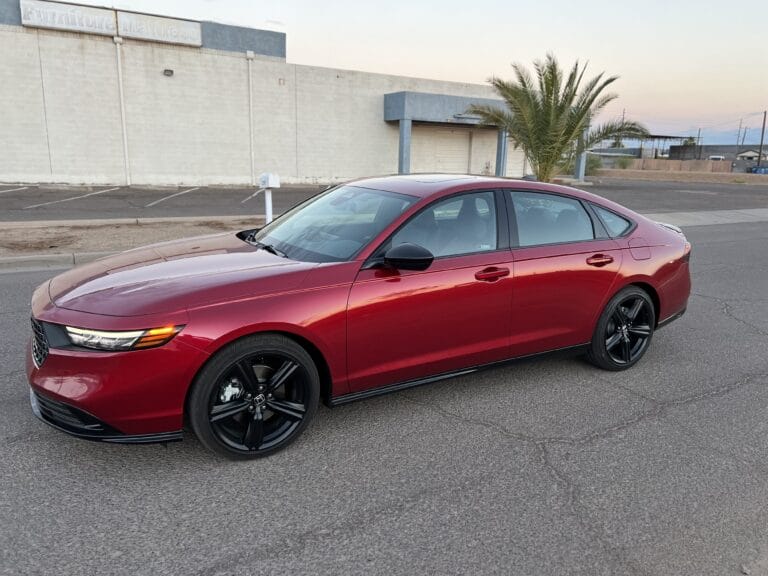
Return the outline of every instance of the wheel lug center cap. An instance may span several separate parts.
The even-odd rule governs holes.
[[[264,394],[258,394],[253,398],[252,405],[256,407],[261,407],[266,402],[266,398]]]

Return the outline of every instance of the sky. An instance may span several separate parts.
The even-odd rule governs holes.
[[[640,121],[654,134],[695,135],[701,128],[703,144],[736,144],[740,121],[747,130],[746,144],[759,142],[763,111],[768,107],[768,8],[757,0],[727,2],[708,0],[644,0],[640,2],[597,0],[531,0],[523,3],[506,0],[389,0],[385,1],[337,0],[77,0],[81,3],[279,31],[287,34],[287,62],[294,63],[483,84],[492,76],[511,78],[511,63],[531,64],[551,51],[567,69],[577,60],[588,63],[588,75],[603,72],[621,77],[611,87],[620,96],[607,108],[603,118],[621,116]]]

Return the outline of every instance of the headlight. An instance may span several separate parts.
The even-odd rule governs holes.
[[[149,348],[163,345],[170,341],[184,326],[170,326],[145,330],[125,331],[106,331],[85,329],[67,326],[65,329],[70,340],[74,345],[98,350],[113,351],[131,350]]]

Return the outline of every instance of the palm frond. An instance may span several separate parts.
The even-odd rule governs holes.
[[[586,66],[576,62],[565,75],[554,55],[548,53],[544,60],[534,61],[533,76],[522,64],[513,64],[514,79],[510,80],[495,78],[488,80],[506,104],[506,109],[489,106],[473,106],[467,111],[480,116],[482,124],[497,126],[506,130],[515,148],[522,148],[538,179],[545,181],[551,178],[563,159],[601,140],[616,137],[635,138],[647,135],[647,130],[638,123],[630,121],[609,121],[595,128],[584,138],[585,127],[617,96],[604,90],[619,78],[600,74],[585,81]]]

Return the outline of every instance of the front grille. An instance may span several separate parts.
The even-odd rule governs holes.
[[[32,317],[31,322],[33,334],[32,349],[32,355],[35,365],[40,368],[48,356],[49,350],[49,343],[42,323],[33,318]]]
[[[117,433],[116,431],[89,414],[83,411],[43,395],[33,392],[37,407],[43,419],[52,423],[71,432],[82,434],[86,433],[89,435],[112,435]]]

